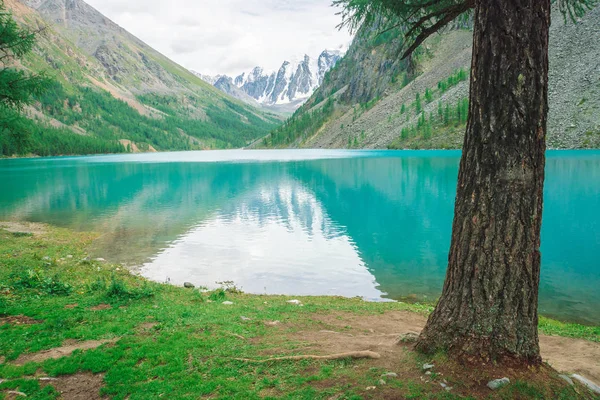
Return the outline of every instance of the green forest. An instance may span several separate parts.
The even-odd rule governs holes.
[[[152,146],[158,150],[180,150],[237,148],[244,146],[261,136],[278,122],[275,118],[261,119],[238,104],[225,100],[225,107],[209,106],[205,111],[208,118],[202,120],[190,112],[191,107],[185,107],[184,103],[193,103],[197,100],[191,95],[182,99],[174,96],[149,94],[137,97],[141,102],[161,111],[162,115],[156,117],[144,116],[123,101],[115,98],[106,91],[90,87],[74,86],[69,92],[59,81],[52,81],[42,93],[33,96],[33,101],[43,110],[44,114],[67,125],[80,127],[86,134],[78,134],[67,128],[54,128],[39,120],[21,119],[19,129],[27,133],[24,142],[17,141],[16,136],[5,132],[0,136],[0,154],[7,156],[19,154],[53,155],[111,153],[128,151],[117,141],[125,138],[134,142],[142,149]]]

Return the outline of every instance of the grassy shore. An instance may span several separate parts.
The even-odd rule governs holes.
[[[427,357],[412,351],[410,341],[396,343],[399,334],[414,331],[432,309],[430,305],[399,303],[371,303],[360,300],[331,297],[294,298],[281,296],[246,295],[231,288],[209,292],[149,282],[114,264],[86,259],[86,248],[97,235],[44,226],[33,234],[0,229],[0,398],[56,399],[61,398],[172,399],[221,398],[244,399],[276,398],[299,399],[425,398],[440,399],[469,398],[595,398],[581,385],[570,386],[547,366],[526,370],[502,369],[493,363],[477,368],[465,368],[452,362],[443,354]],[[539,332],[600,342],[600,328],[568,324],[542,318]],[[352,350],[370,350],[381,355],[378,359],[288,360],[259,361],[273,357],[295,355],[329,355]],[[489,379],[511,377],[511,384],[493,392],[485,386]],[[430,362],[436,366],[427,374],[421,367]],[[299,300],[300,304],[289,303],[293,299]]]

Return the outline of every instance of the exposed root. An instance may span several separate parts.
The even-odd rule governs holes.
[[[329,355],[327,356],[305,355],[278,357],[261,360],[250,359],[244,358],[235,358],[235,360],[248,362],[259,363],[265,363],[275,361],[286,361],[290,360],[293,361],[310,359],[311,360],[333,360],[349,358],[358,359],[368,358],[371,359],[377,359],[381,358],[380,354],[370,351],[356,351],[354,352],[349,352]]]

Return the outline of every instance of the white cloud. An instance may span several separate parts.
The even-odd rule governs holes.
[[[259,65],[268,70],[276,70],[284,60],[301,57],[304,53],[315,56],[325,49],[333,49],[348,45],[351,39],[347,30],[338,31],[336,27],[340,20],[336,9],[331,6],[331,0],[172,0],[167,2],[163,0],[86,0],[93,6],[120,25],[159,51],[186,67],[207,74],[223,74],[235,75]]]

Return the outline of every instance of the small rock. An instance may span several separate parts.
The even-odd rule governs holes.
[[[377,389],[376,388],[375,386],[368,386],[370,387],[366,387],[367,392],[368,391]]]
[[[379,385],[385,385],[386,383],[386,381],[382,379],[381,378],[378,382]]]
[[[224,305],[233,305],[234,303],[230,301],[225,301],[221,303]]]
[[[447,391],[453,390],[452,389],[452,387],[448,386],[446,383],[440,382],[440,386],[446,390]]]
[[[246,316],[242,316],[239,318],[243,321],[251,321],[251,318],[245,317]]]
[[[487,385],[491,390],[495,390],[500,388],[510,383],[510,382],[509,378],[505,377],[505,378],[498,379],[490,381]]]
[[[571,374],[571,378],[575,379],[584,385],[593,392],[597,394],[600,394],[600,386],[582,376],[577,374],[573,374],[572,376]]]
[[[560,377],[560,378],[564,380],[571,385],[574,385],[574,383],[572,379],[567,375],[562,374],[558,376]]]
[[[100,262],[104,262],[107,261],[103,258],[96,258],[95,261]]]
[[[286,302],[290,304],[301,305],[301,302],[299,300],[293,299],[295,300],[290,300]]]
[[[424,364],[422,367],[423,370],[430,370],[434,368],[434,365],[432,364]]]
[[[389,377],[396,378],[398,377],[397,373],[392,372],[388,372],[384,374],[383,373],[382,377]]]
[[[426,373],[425,371],[425,375],[431,375],[432,374],[431,371],[427,371]]]
[[[192,289],[195,288],[195,285],[189,282],[184,282],[184,285],[182,285],[186,288]]]

